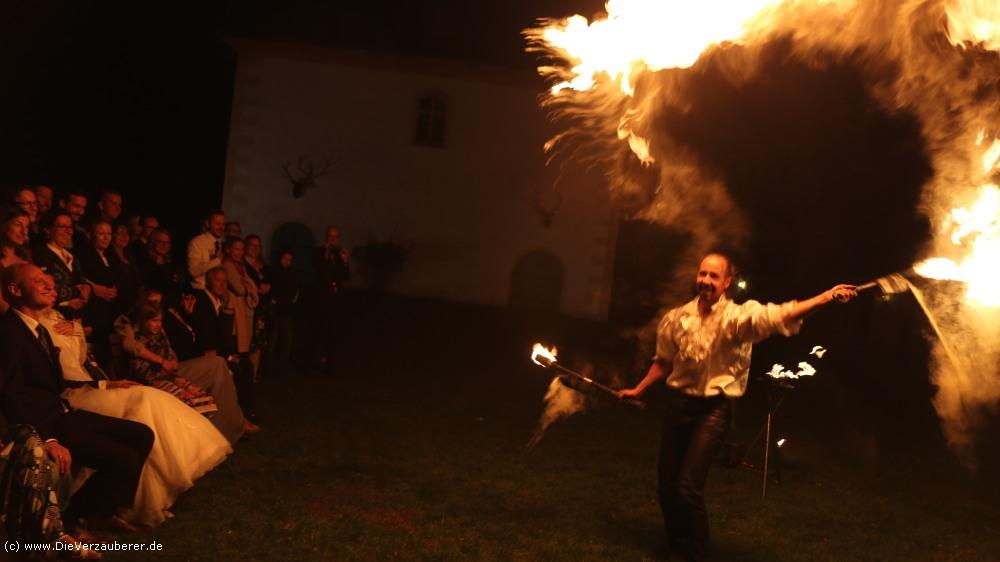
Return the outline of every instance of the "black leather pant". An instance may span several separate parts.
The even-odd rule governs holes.
[[[708,472],[722,445],[729,428],[732,412],[732,400],[722,396],[707,398],[692,397],[670,389],[662,434],[658,470],[658,492],[668,538],[672,547],[681,554],[693,560],[705,560],[709,554],[709,529],[703,494]]]

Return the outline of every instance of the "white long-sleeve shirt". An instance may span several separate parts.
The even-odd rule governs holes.
[[[693,396],[708,397],[724,394],[730,397],[741,397],[746,390],[749,373],[752,345],[776,333],[789,336],[798,332],[802,324],[802,319],[785,321],[796,301],[779,304],[764,304],[751,300],[739,305],[723,296],[712,307],[710,313],[704,317],[699,314],[697,298],[679,307],[668,311],[660,323],[657,332],[656,359],[672,363],[673,367],[666,380],[668,386]]]
[[[216,238],[209,232],[203,232],[191,240],[188,245],[187,260],[188,272],[192,278],[191,285],[194,289],[205,289],[205,274],[212,268],[222,266],[222,255],[216,251],[217,243],[221,244],[220,240]]]

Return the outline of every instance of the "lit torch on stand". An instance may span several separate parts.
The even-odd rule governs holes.
[[[558,363],[556,358],[555,349],[549,350],[537,342],[532,349],[532,361],[542,367],[557,371],[557,376],[571,388],[578,389],[579,383],[615,400],[641,409],[645,407],[645,403],[636,399],[620,397],[617,390],[594,380],[582,374],[572,370]]]

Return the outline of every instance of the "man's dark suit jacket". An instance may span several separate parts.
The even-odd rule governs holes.
[[[169,342],[179,361],[184,361],[202,356],[203,352],[200,347],[190,317],[177,308],[172,307],[164,310],[162,328]]]
[[[56,424],[68,409],[60,396],[64,387],[61,368],[58,362],[51,359],[38,338],[11,308],[0,319],[0,392],[4,414],[10,424],[31,424],[43,439],[52,439]]]
[[[236,343],[233,328],[234,318],[232,312],[226,313],[224,307],[220,307],[219,313],[217,314],[211,300],[204,290],[196,292],[196,303],[190,318],[190,323],[196,334],[197,343],[201,352],[214,351],[221,356],[225,357],[236,352]]]

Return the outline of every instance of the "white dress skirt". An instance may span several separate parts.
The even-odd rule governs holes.
[[[87,386],[65,390],[63,395],[73,407],[104,415],[144,423],[155,433],[155,441],[143,469],[132,510],[122,515],[137,523],[153,526],[172,516],[169,510],[179,495],[192,487],[196,480],[221,463],[233,451],[230,443],[207,418],[192,409],[169,393],[150,387],[138,385],[129,388],[105,390]],[[57,334],[54,323],[62,319],[55,311],[42,319],[60,353],[60,358],[64,379],[71,381],[89,381],[93,380],[83,367],[87,352],[85,339],[79,322],[74,322],[75,331],[73,336]]]

